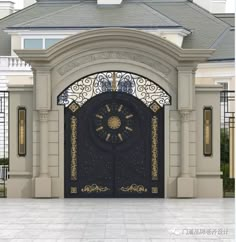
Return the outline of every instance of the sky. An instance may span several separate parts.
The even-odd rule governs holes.
[[[226,12],[235,12],[235,0],[225,0],[227,1],[226,4]],[[23,1],[25,0],[13,0],[11,1],[15,2],[16,5],[15,6],[16,9],[19,9],[23,7]],[[2,0],[0,0],[0,1],[4,1]]]

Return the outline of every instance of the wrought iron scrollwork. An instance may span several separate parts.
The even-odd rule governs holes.
[[[58,96],[58,105],[65,105],[67,108],[74,100],[80,107],[91,98],[101,93],[114,91],[118,92],[122,92],[130,94],[136,97],[149,107],[153,102],[157,102],[160,107],[170,104],[170,96],[160,87],[158,85],[147,79],[138,75],[126,72],[101,72],[86,77],[76,82],[70,86],[65,90]]]

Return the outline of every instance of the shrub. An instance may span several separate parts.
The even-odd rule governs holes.
[[[233,192],[235,191],[235,179],[233,178],[229,178],[229,164],[227,163],[223,163],[225,164],[221,164],[221,171],[223,171],[223,186],[224,192],[228,191]]]
[[[0,165],[9,165],[9,158],[0,158]]]

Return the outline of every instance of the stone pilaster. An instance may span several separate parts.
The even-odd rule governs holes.
[[[48,111],[46,110],[41,110],[39,111],[40,133],[40,172],[39,177],[36,177],[35,182],[35,197],[42,198],[51,197],[51,178],[49,177],[48,158]]]
[[[182,159],[181,166],[181,177],[189,177],[189,122],[190,112],[186,111],[182,111],[180,112],[181,118],[181,161]]]
[[[190,66],[182,66],[178,68],[178,107],[181,118],[181,149],[180,147],[181,153],[181,171],[180,175],[177,179],[177,197],[194,197],[195,191],[194,192],[195,184],[195,178],[190,175],[189,147],[190,147],[189,143],[190,117],[191,113],[194,109],[195,103],[195,83],[194,79],[195,71],[194,67]]]
[[[39,111],[40,129],[40,177],[48,177],[48,111]]]

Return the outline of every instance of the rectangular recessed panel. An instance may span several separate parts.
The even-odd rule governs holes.
[[[26,109],[23,107],[19,107],[18,110],[18,155],[21,156],[25,156],[26,154]]]
[[[204,107],[203,120],[203,126],[204,124],[203,131],[203,150],[204,156],[211,156],[212,154],[212,108],[210,107]]]

